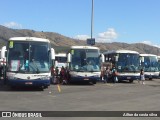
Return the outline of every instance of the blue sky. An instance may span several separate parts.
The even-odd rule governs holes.
[[[38,31],[51,32],[55,32],[72,38],[81,39],[85,39],[90,37],[91,31],[91,6],[92,0],[1,0],[0,9],[0,24],[6,26],[10,28],[23,29],[30,29]],[[114,42],[137,43],[142,42],[147,44],[156,45],[160,47],[160,12],[159,14],[160,8],[160,0],[94,0],[94,26],[93,35],[96,39],[97,42]]]

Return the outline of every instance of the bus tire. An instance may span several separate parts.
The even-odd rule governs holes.
[[[133,83],[133,80],[129,80],[129,83]]]
[[[43,86],[44,89],[47,89],[49,87],[47,86]]]
[[[10,88],[12,90],[18,90],[20,87],[13,85],[11,85]]]
[[[93,84],[96,84],[96,81],[92,81]]]

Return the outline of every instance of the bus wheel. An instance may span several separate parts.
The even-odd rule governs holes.
[[[44,89],[48,88],[48,86],[42,86],[43,90]]]
[[[133,83],[133,80],[129,80],[130,83]]]
[[[93,84],[96,84],[96,81],[92,81]]]

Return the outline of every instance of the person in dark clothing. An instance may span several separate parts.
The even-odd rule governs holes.
[[[112,77],[113,83],[119,82],[118,81],[117,75],[118,75],[116,68],[114,67],[116,66],[113,66],[112,71]]]
[[[58,83],[59,84],[60,83],[59,76],[59,71],[58,67],[56,67],[54,73],[55,71],[55,77],[54,78],[57,84]]]
[[[145,70],[141,69],[140,74],[140,80],[141,80],[143,85],[145,84],[144,80],[145,82],[145,76],[144,71]]]
[[[60,73],[60,80],[62,84],[67,84],[66,77],[66,71],[64,67],[62,66]]]
[[[109,81],[111,75],[111,71],[112,72],[109,66],[108,66],[104,72],[104,83],[110,82]]]

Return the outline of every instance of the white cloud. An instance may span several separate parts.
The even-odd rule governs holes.
[[[140,42],[148,45],[150,45],[153,43],[150,41],[142,41],[144,42]]]
[[[118,36],[118,35],[115,30],[114,28],[108,28],[108,30],[104,32],[97,34],[99,35],[95,38],[96,40],[96,42],[103,42],[104,43],[109,42],[113,42]],[[82,40],[86,40],[91,37],[88,35],[78,35],[74,37],[75,39]]]
[[[96,39],[97,42],[113,42],[118,36],[118,35],[115,30],[114,28],[108,28],[108,30],[104,32],[98,34],[98,37]]]
[[[91,37],[88,35],[77,35],[73,38],[80,40],[86,40]]]
[[[22,27],[22,25],[18,23],[14,22],[10,22],[2,24],[5,26],[5,27],[17,29],[21,29]]]

